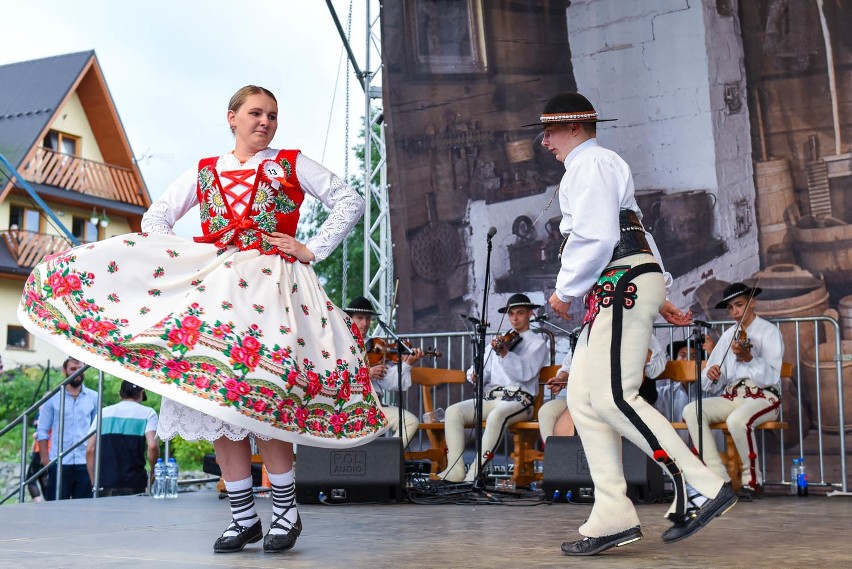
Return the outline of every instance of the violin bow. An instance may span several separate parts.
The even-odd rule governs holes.
[[[745,310],[743,314],[740,318],[735,324],[735,328],[728,345],[724,353],[721,361],[724,362],[726,357],[729,352],[736,337],[738,329],[741,329],[742,321],[746,315]],[[747,302],[747,307],[754,297],[760,278],[758,278],[755,282],[751,289]]]

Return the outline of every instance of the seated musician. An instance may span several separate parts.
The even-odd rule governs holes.
[[[722,300],[716,305],[717,309],[727,308],[729,315],[738,323],[724,332],[711,353],[702,375],[702,390],[717,395],[703,400],[701,424],[699,425],[694,401],[682,411],[693,441],[697,445],[699,429],[703,429],[703,458],[709,468],[728,481],[729,475],[721,460],[709,424],[725,421],[743,464],[742,485],[744,494],[758,494],[762,492],[762,476],[758,461],[754,427],[768,421],[777,420],[780,408],[780,373],[784,348],[779,328],[754,314],[753,298],[761,292],[760,288],[751,289],[743,283],[733,283],[724,289]]]
[[[398,373],[401,369],[402,381],[401,386],[403,390],[407,390],[411,385],[411,366],[423,357],[423,351],[415,348],[412,354],[402,356],[402,365],[398,369],[395,361],[380,361],[369,368],[370,378],[377,396],[381,399],[383,391],[398,391],[400,386]],[[419,425],[419,421],[415,415],[406,410],[402,410],[403,424],[400,430],[398,407],[384,405],[383,407],[393,436],[401,436],[403,448],[407,448],[410,441],[417,432]],[[372,322],[372,317],[377,314],[369,300],[362,296],[354,298],[344,310],[350,317],[364,339],[368,351],[372,342],[367,335]]]
[[[504,428],[517,422],[531,419],[534,409],[534,400],[537,393],[540,370],[547,363],[548,347],[544,340],[529,328],[532,311],[540,306],[532,303],[525,294],[513,294],[498,312],[507,315],[510,324],[520,340],[510,349],[502,340],[506,337],[495,338],[484,353],[483,402],[483,417],[485,425],[481,447],[483,454],[479,458],[479,463],[482,467],[492,456]],[[445,428],[448,468],[439,474],[438,478],[452,482],[473,481],[477,470],[473,464],[465,477],[463,454],[465,444],[464,427],[474,421],[475,401],[471,399],[451,405],[446,411]],[[468,372],[468,381],[474,382],[475,378],[472,367]]]
[[[563,397],[557,397],[542,405],[538,413],[539,428],[542,439],[545,443],[548,436],[573,436],[575,432],[574,424],[567,407],[567,399]],[[652,334],[649,347],[644,370],[645,378],[639,389],[639,395],[645,399],[648,403],[653,405],[657,398],[656,378],[662,373],[666,365],[665,352],[657,339]],[[563,361],[562,366],[554,378],[549,379],[546,383],[554,396],[560,393],[566,384],[569,375],[571,359],[570,351]]]

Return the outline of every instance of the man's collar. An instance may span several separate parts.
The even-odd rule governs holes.
[[[579,145],[572,150],[566,157],[564,161],[565,168],[567,169],[571,161],[580,153],[585,150],[594,146],[598,146],[596,138],[590,138]]]

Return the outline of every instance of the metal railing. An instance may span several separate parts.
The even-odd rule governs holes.
[[[844,389],[842,363],[852,361],[852,354],[842,354],[841,327],[835,318],[823,316],[765,319],[779,327],[792,328],[795,359],[791,363],[794,370],[792,379],[797,387],[796,409],[799,428],[797,438],[798,454],[804,457],[810,449],[811,439],[805,437],[805,429],[816,430],[816,451],[819,466],[811,476],[811,485],[839,488],[844,493],[848,491],[845,431]],[[471,365],[470,334],[463,332],[447,333],[399,333],[400,337],[410,340],[415,347],[436,349],[444,354],[440,367],[451,369],[466,369]],[[836,374],[837,406],[840,472],[840,481],[828,481],[825,460],[826,453],[823,414],[827,411],[822,392],[823,388],[821,378],[827,363],[832,363]],[[790,453],[784,430],[779,435],[778,463],[780,476],[778,480],[766,480],[766,459],[768,442],[764,431],[761,431],[761,465],[766,484],[789,484],[787,458]],[[472,386],[464,385],[457,389],[433,389],[434,407],[446,407],[473,395]],[[817,416],[812,422],[815,427],[805,424],[806,412],[804,366],[814,367],[814,390],[811,403]],[[668,336],[668,346],[692,333],[693,327],[678,327],[667,324],[654,324],[655,332]],[[508,439],[504,434],[502,458],[506,460],[505,468],[507,473],[510,466],[509,456],[511,452]],[[833,347],[835,356],[828,360],[820,356],[820,345]],[[735,323],[732,321],[710,321],[709,325],[722,331]],[[806,326],[813,330],[811,343],[801,341]],[[424,413],[418,392],[416,396],[419,418]],[[422,431],[414,441],[423,448],[424,443]],[[410,401],[412,394],[404,394],[403,405]],[[439,368],[437,361],[430,364],[423,360],[421,364]],[[785,421],[783,407],[778,421]],[[812,349],[814,357],[807,355]],[[696,398],[693,392],[690,400]],[[554,359],[552,350],[551,363]]]
[[[94,435],[100,443],[102,399],[103,389],[103,372],[98,370],[98,405],[96,430],[88,434],[80,440],[75,442],[68,448],[64,449],[65,397],[60,397],[58,425],[53,428],[58,428],[57,445],[57,457],[30,476],[26,477],[29,442],[29,416],[38,412],[39,408],[61,390],[71,381],[84,374],[89,367],[85,365],[50,390],[2,429],[0,429],[0,438],[20,424],[22,426],[21,439],[20,474],[21,479],[17,489],[0,499],[0,506],[17,494],[20,503],[25,502],[25,490],[28,484],[36,480],[56,464],[56,499],[61,498],[62,464],[63,459]],[[96,447],[95,470],[95,489],[100,476],[100,444]],[[97,498],[97,489],[94,494]]]

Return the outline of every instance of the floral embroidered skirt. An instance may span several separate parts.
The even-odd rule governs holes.
[[[363,357],[363,340],[346,315],[327,298],[311,266],[284,261],[280,256],[197,243],[171,235],[138,233],[119,236],[52,255],[37,266],[27,280],[17,315],[25,327],[37,336],[83,362],[235,426],[271,438],[312,446],[345,447],[368,442],[386,430],[387,421],[372,388]]]

